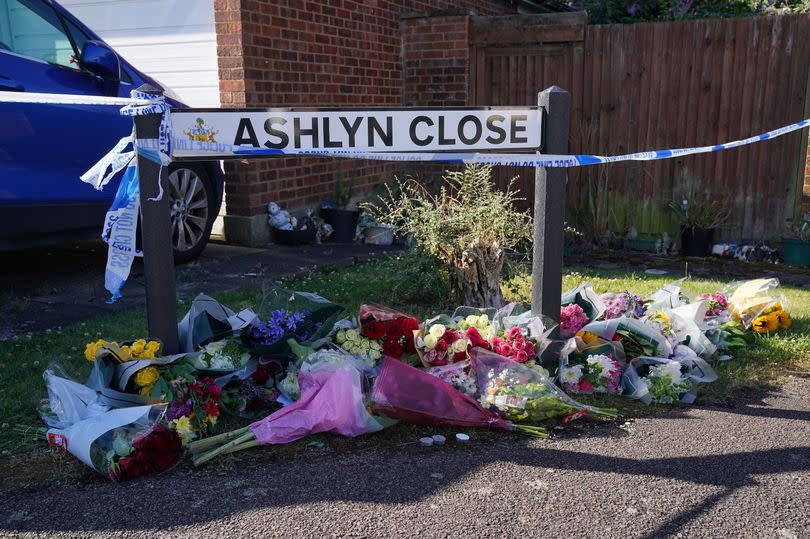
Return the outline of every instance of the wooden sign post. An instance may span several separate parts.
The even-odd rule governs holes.
[[[176,309],[176,288],[174,268],[169,196],[165,189],[161,200],[153,200],[160,192],[159,185],[166,181],[167,169],[138,153],[137,160],[141,214],[141,231],[149,337],[158,339],[162,342],[164,355],[179,353],[179,344]],[[134,116],[136,139],[157,139],[162,118],[161,114]],[[138,90],[158,96],[162,93],[151,86],[143,86]]]
[[[532,280],[532,312],[536,314],[544,314],[559,324],[564,244],[564,226],[566,199],[567,170],[563,168],[553,168],[537,167],[535,178]],[[543,147],[544,153],[564,155],[568,153],[568,144],[570,113],[570,95],[564,90],[553,85],[538,94],[538,104],[545,111],[544,126],[545,143]],[[555,329],[551,337],[556,337],[559,329]]]

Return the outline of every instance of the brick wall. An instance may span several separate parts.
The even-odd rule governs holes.
[[[249,0],[215,0],[221,103],[223,107],[305,106],[381,106],[465,104],[469,73],[466,16],[456,15],[463,12],[490,15],[514,13],[516,9],[510,0]],[[336,160],[323,158],[279,158],[253,161],[229,161],[225,163],[227,215],[250,216],[263,213],[267,201],[279,201],[289,208],[315,206],[332,192],[337,166]],[[390,180],[402,166],[368,161],[351,161],[346,163],[344,175],[348,177],[350,169],[357,179],[356,191],[367,190],[374,184]],[[449,9],[456,14],[427,19],[407,15]]]

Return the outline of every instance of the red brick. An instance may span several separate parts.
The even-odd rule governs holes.
[[[275,0],[271,2],[251,0],[215,0],[221,103],[225,106],[392,106],[467,105],[469,81],[468,16],[452,16],[400,19],[402,13],[423,12],[459,7],[459,0],[376,0],[369,2],[350,0]],[[337,160],[310,158],[279,158],[244,162],[226,162],[227,212],[236,215],[251,215],[263,212],[268,201],[275,200],[290,208],[317,204],[321,198],[330,194],[336,176]],[[357,169],[356,186],[362,191],[405,171],[403,165],[394,163],[348,161],[345,166]],[[512,0],[466,0],[460,4],[482,15],[515,13]],[[428,173],[440,171],[441,167],[422,167]]]

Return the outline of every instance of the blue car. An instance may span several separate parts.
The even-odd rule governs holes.
[[[0,251],[99,235],[104,216],[116,192],[120,175],[99,192],[78,178],[104,155],[119,139],[132,131],[132,119],[118,115],[120,106],[94,106],[0,103]],[[0,91],[130,97],[130,91],[146,83],[164,90],[173,107],[185,107],[157,82],[134,68],[70,13],[52,0],[0,0]],[[196,259],[205,246],[222,201],[223,175],[217,162],[174,163],[169,167],[167,193],[170,197],[175,261]]]

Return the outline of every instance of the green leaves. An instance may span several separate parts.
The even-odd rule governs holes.
[[[439,191],[434,194],[422,183],[414,179],[398,183],[397,195],[390,188],[388,197],[381,197],[380,203],[362,206],[378,221],[395,226],[400,233],[412,235],[417,245],[428,254],[438,257],[447,264],[452,264],[472,252],[470,246],[479,243],[485,245],[496,243],[504,249],[511,249],[531,236],[531,219],[528,214],[514,210],[514,202],[521,200],[510,182],[506,190],[500,190],[491,179],[492,167],[481,165],[467,165],[463,171],[446,171]]]

